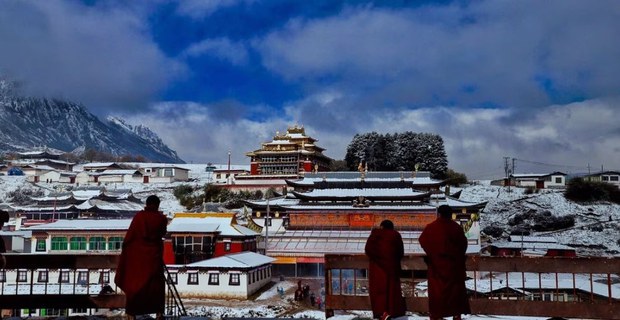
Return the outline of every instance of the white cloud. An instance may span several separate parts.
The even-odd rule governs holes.
[[[248,61],[248,54],[247,49],[244,44],[237,42],[233,42],[225,38],[220,38],[216,39],[207,39],[189,46],[183,53],[184,56],[194,57],[204,55],[210,55],[228,61],[234,65],[245,65]]]
[[[442,6],[403,10],[392,10],[363,7],[348,8],[339,15],[321,19],[293,19],[283,28],[254,41],[254,46],[262,54],[265,67],[291,80],[322,81],[326,76],[335,79],[331,85],[348,92],[366,92],[367,102],[375,107],[387,101],[397,105],[416,104],[426,106],[437,104],[475,105],[490,102],[510,107],[529,108],[547,105],[555,99],[573,95],[588,97],[595,97],[616,94],[620,88],[620,78],[612,75],[620,73],[620,42],[615,41],[615,30],[620,29],[620,3],[611,1],[584,2],[580,1],[522,1],[510,3],[491,1],[478,1],[465,6]]]
[[[116,110],[144,107],[167,82],[182,69],[176,62],[167,58],[149,37],[146,23],[138,13],[109,7],[87,7],[76,1],[2,1],[0,5],[0,41],[3,45],[0,51],[0,71],[21,82],[25,87],[27,94],[53,96],[83,103],[93,110],[101,109]]]
[[[241,3],[251,3],[256,0],[179,0],[179,6],[177,10],[179,14],[188,16],[193,18],[198,19],[204,18],[223,8],[232,7]]]

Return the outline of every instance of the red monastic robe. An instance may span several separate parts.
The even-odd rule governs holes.
[[[126,313],[132,315],[163,313],[165,302],[165,284],[163,258],[163,243],[162,238],[166,235],[167,218],[160,212],[153,208],[146,207],[144,211],[138,212],[132,221],[124,239],[118,267],[116,271],[115,284],[122,289],[126,296]]]
[[[369,291],[372,309],[374,318],[380,318],[384,311],[393,317],[397,317],[405,315],[406,307],[405,301],[402,295],[400,279],[401,267],[401,260],[404,255],[404,248],[401,236],[396,230],[382,229],[373,229],[366,243],[365,252],[369,259]]]
[[[445,317],[471,313],[465,286],[466,275],[465,270],[465,255],[467,247],[467,241],[462,228],[459,224],[448,218],[439,217],[433,222],[426,226],[418,241],[427,254],[428,274],[428,286],[429,308],[431,317]]]

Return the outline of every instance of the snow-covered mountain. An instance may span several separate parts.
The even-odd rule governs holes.
[[[11,82],[0,79],[0,152],[28,150],[34,147],[46,146],[64,151],[83,150],[89,148],[119,156],[124,155],[141,156],[154,162],[183,163],[175,151],[169,148],[154,132],[142,125],[132,126],[117,118],[109,118],[104,122],[87,111],[84,106],[75,103],[54,99],[23,97],[15,96]]]

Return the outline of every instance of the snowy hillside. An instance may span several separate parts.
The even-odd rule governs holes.
[[[35,98],[15,96],[11,83],[0,79],[0,152],[15,151],[24,151],[37,147],[46,146],[65,151],[90,148],[117,156],[124,155],[140,155],[152,161],[182,163],[176,152],[165,145],[157,135],[144,126],[135,126],[122,125],[117,121],[103,121],[87,111],[83,105],[56,99]]]
[[[487,238],[492,242],[503,241],[512,233],[528,232],[532,235],[542,235],[554,237],[559,243],[576,247],[578,254],[602,256],[620,255],[620,205],[605,203],[583,205],[567,201],[560,190],[545,190],[529,195],[525,194],[523,188],[509,188],[487,185],[476,185],[463,188],[459,199],[476,202],[488,201],[487,205],[481,213],[481,229],[488,227],[497,227],[501,235]],[[199,187],[204,185],[211,179],[211,173],[204,170],[207,164],[184,164],[180,165],[189,169],[190,182],[167,184],[150,184],[132,183],[107,185],[108,189],[132,189],[136,196],[143,199],[152,194],[156,194],[162,199],[161,210],[168,214],[185,211],[184,207],[179,204],[173,194],[174,187],[183,184],[188,184]],[[0,176],[0,204],[10,201],[8,194],[20,188],[32,191],[40,190],[46,195],[53,191],[53,185],[43,183],[36,185],[26,182],[25,177]],[[551,231],[536,231],[542,222],[574,216],[574,227]]]
[[[561,190],[542,190],[537,193],[526,195],[523,188],[510,188],[494,186],[482,185],[468,187],[463,189],[460,199],[468,201],[489,201],[481,215],[481,229],[488,227],[498,227],[503,229],[502,239],[507,237],[511,232],[517,234],[528,231],[533,235],[542,235],[554,237],[559,243],[576,247],[578,255],[620,255],[620,205],[608,203],[600,203],[583,205],[568,201],[564,197]],[[565,228],[555,231],[535,231],[534,227],[541,219],[570,217],[574,216],[575,227]],[[500,238],[491,238],[491,242],[501,240]]]

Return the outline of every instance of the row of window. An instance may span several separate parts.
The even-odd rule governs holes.
[[[604,175],[602,177],[602,181],[609,181],[618,182],[620,177],[616,175],[612,175],[608,176]]]
[[[107,240],[105,237],[97,236],[89,237],[88,240],[85,236],[61,237],[51,237],[51,251],[82,250],[121,250],[124,237],[109,237]],[[47,252],[47,247],[46,239],[36,239],[36,252]]]
[[[298,160],[299,159],[295,156],[284,156],[282,157],[264,157],[260,158],[260,161],[263,162],[297,162]]]
[[[79,284],[85,284],[89,283],[89,271],[75,271],[74,274],[75,282]],[[57,283],[71,283],[71,271],[67,270],[60,270],[57,281]],[[49,270],[39,270],[37,277],[37,282],[42,283],[49,283]],[[16,282],[28,282],[28,270],[18,270],[17,273]],[[99,279],[98,283],[104,284],[109,283],[110,279],[110,271],[101,271],[99,275]],[[6,274],[6,270],[0,270],[0,282],[7,282]]]
[[[255,282],[260,281],[266,278],[271,277],[271,269],[265,268],[260,270],[256,270],[252,272],[248,275],[248,284],[251,284]],[[187,282],[188,285],[199,285],[199,272],[191,272],[193,273],[188,273]],[[220,273],[208,273],[208,285],[220,285]],[[229,273],[229,281],[228,285],[235,286],[240,285],[240,273]],[[178,284],[178,274],[172,271],[169,275],[169,280],[174,284]]]
[[[298,166],[260,166],[260,170],[261,174],[297,174],[298,170]]]

